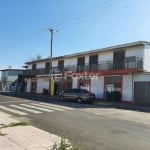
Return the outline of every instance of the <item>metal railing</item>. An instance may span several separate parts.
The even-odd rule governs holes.
[[[120,70],[125,69],[123,70],[130,69],[135,69],[142,70],[143,68],[143,63],[142,59],[136,57],[133,59],[125,59],[125,61],[121,62],[113,63],[113,61],[100,62],[97,64],[87,64],[79,66],[75,65],[69,66],[64,67],[66,68],[66,70],[74,72],[81,72],[102,71],[116,70]]]
[[[72,65],[64,66],[64,68],[60,70],[58,67],[52,67],[52,74],[58,74],[66,71],[77,72],[87,72],[98,71],[102,71],[123,70],[132,69],[143,70],[143,60],[139,58],[135,57],[127,57],[123,62],[119,62],[115,63],[112,61],[99,62],[98,64],[87,64],[78,66],[76,65]],[[24,76],[33,76],[40,75],[49,74],[49,69],[47,68],[43,68],[41,69],[28,69],[23,71]]]

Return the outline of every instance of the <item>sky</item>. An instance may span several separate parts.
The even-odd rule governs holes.
[[[43,58],[48,58],[50,55],[50,33],[47,29],[54,29],[53,44],[53,57],[60,56],[102,48],[120,44],[128,43],[138,41],[150,41],[150,0],[0,0],[0,69],[7,69],[9,65],[14,69],[21,68],[25,62],[29,61],[39,55]]]

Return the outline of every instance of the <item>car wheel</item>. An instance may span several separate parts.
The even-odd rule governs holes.
[[[60,96],[60,100],[63,101],[64,100],[64,96]]]
[[[77,99],[78,104],[79,103],[83,102],[82,101],[82,100],[79,96]]]

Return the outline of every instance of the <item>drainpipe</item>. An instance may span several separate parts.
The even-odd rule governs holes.
[[[132,104],[134,104],[134,74],[132,72]]]

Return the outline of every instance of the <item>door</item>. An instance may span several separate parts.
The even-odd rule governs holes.
[[[106,84],[106,101],[113,102],[120,102],[121,100],[121,84],[119,83],[113,83],[109,84],[110,83]]]
[[[148,82],[140,81],[142,82],[138,81],[136,82],[134,82],[134,102],[138,104],[150,104],[150,82],[146,81]]]
[[[37,83],[35,82],[31,82],[31,93],[36,93]]]
[[[106,101],[110,101],[108,102],[113,101],[114,101],[114,84],[106,84]]]
[[[69,90],[65,91],[64,95],[64,99],[67,99],[68,100],[72,98],[72,90]]]
[[[124,65],[125,55],[125,51],[123,50],[119,50],[121,51],[115,51],[113,54],[113,61],[114,65],[113,63],[113,68],[118,70],[119,69],[124,69]]]

